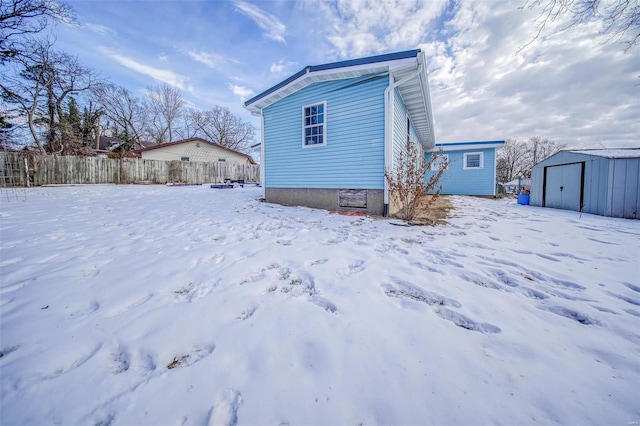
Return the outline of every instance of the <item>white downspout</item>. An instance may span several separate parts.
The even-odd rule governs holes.
[[[262,187],[262,197],[266,199],[266,191],[265,186],[266,188],[265,175],[265,152],[264,129],[264,120],[263,111],[261,108],[260,112],[261,126],[261,140],[260,163],[260,183]]]
[[[418,76],[423,70],[423,63],[419,63],[416,71],[403,79],[394,83],[392,72],[389,73],[390,84],[385,90],[384,94],[385,100],[385,136],[384,140],[385,156],[385,172],[393,170],[393,120],[394,116],[393,111],[393,104],[391,96],[395,88]],[[385,177],[384,184],[384,216],[388,216],[389,212],[389,189],[387,181]]]

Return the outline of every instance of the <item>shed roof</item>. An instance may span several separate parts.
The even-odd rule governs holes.
[[[232,149],[213,142],[208,141],[201,138],[195,137],[177,141],[160,144],[153,146],[148,147],[134,150],[133,152],[138,153],[164,148],[170,146],[192,142],[198,142],[207,144],[221,149],[230,152],[246,157],[251,164],[255,164],[255,162],[251,156],[247,154]]]
[[[640,148],[622,148],[620,149],[604,149],[582,150],[569,150],[569,152],[580,154],[590,155],[595,156],[607,158],[640,158]]]
[[[419,49],[412,50],[311,66],[307,66],[293,75],[245,102],[244,106],[255,115],[260,115],[263,109],[284,98],[316,82],[353,78],[373,74],[390,73],[396,83],[407,78],[398,88],[423,146],[430,147],[434,145],[433,120],[424,52]],[[412,77],[421,65],[423,71]]]

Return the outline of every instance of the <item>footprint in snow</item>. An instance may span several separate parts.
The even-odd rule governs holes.
[[[585,314],[562,306],[554,305],[541,305],[537,307],[540,308],[539,309],[553,313],[557,315],[565,317],[578,322],[585,325],[596,325],[600,326],[602,324],[597,320]]]
[[[501,283],[506,285],[510,287],[518,287],[519,285],[517,281],[512,277],[508,274],[503,271],[498,269],[493,269],[493,274]]]
[[[125,372],[129,370],[130,366],[130,361],[129,356],[125,349],[120,346],[110,353],[109,358],[111,365],[110,371],[114,374],[120,374]]]
[[[494,325],[487,323],[479,323],[463,315],[445,308],[436,308],[435,313],[441,318],[453,322],[457,326],[472,331],[476,331],[485,334],[501,333],[501,329]]]
[[[156,364],[153,355],[149,352],[142,349],[138,349],[132,353],[130,362],[132,370],[141,376],[145,376],[152,372],[156,370]]]
[[[640,286],[635,285],[630,283],[625,282],[621,283],[628,288],[636,292],[640,293]]]
[[[95,346],[87,351],[83,353],[73,361],[57,368],[50,374],[42,376],[45,379],[54,379],[58,377],[63,374],[67,373],[81,366],[92,358],[98,353],[102,346],[100,343],[99,345]]]
[[[583,291],[587,288],[583,286],[571,281],[555,279],[551,279],[551,283],[554,285],[565,289],[577,291]]]
[[[625,312],[631,315],[638,317],[640,317],[640,312],[634,309],[624,309]]]
[[[219,285],[220,279],[215,281],[204,282],[197,284],[190,283],[187,285],[175,291],[177,301],[188,302],[193,302],[208,295],[210,293]]]
[[[307,267],[319,265],[326,263],[328,260],[327,258],[324,258],[313,261],[306,261],[304,265]]]
[[[240,392],[234,389],[229,388],[222,391],[217,395],[209,414],[208,426],[233,426],[237,425],[238,417],[237,413],[243,401]]]
[[[105,317],[112,317],[120,315],[145,303],[153,297],[153,294],[148,294],[143,296],[131,299],[123,303],[119,306],[111,310]]]
[[[15,346],[10,346],[0,349],[0,358],[2,358],[17,350],[19,347],[19,345],[13,345]]]
[[[190,366],[201,360],[211,354],[215,348],[215,344],[203,347],[194,347],[189,353],[175,356],[171,362],[167,364],[167,369],[172,369],[186,367]]]
[[[609,245],[619,245],[619,244],[606,241],[600,240],[593,238],[587,238],[590,240],[599,243]]]
[[[244,309],[236,318],[236,319],[244,321],[245,320],[249,318],[254,314],[257,309],[257,305],[253,305]]]
[[[255,283],[265,278],[265,275],[263,271],[260,271],[246,278],[245,278],[239,282],[239,285],[244,285],[250,283]]]
[[[314,295],[311,299],[311,302],[322,308],[328,312],[331,313],[337,313],[337,306],[332,302],[326,299]]]
[[[100,308],[100,304],[96,301],[89,302],[89,304],[78,309],[69,315],[70,318],[77,319],[81,319],[86,317],[96,311]]]
[[[607,291],[606,293],[611,296],[619,299],[636,306],[640,306],[640,300],[636,299],[623,295]]]
[[[392,278],[394,284],[383,284],[382,287],[387,296],[395,298],[405,298],[424,303],[431,306],[436,305],[446,305],[458,308],[462,306],[457,300],[448,298],[444,296],[424,290],[408,282],[398,279]]]
[[[421,262],[415,261],[410,263],[412,264],[411,265],[427,271],[435,273],[444,274],[444,272],[427,264]]]
[[[344,277],[348,277],[352,275],[356,274],[366,269],[365,261],[363,260],[354,260],[348,265],[347,269],[338,273],[340,275]]]
[[[540,291],[525,287],[520,287],[520,292],[527,297],[534,299],[541,300],[549,298],[550,296]]]
[[[544,259],[556,262],[560,262],[560,259],[556,258],[556,257],[543,254],[539,253],[536,253],[536,255]]]
[[[486,277],[470,272],[465,272],[458,275],[464,280],[475,285],[496,290],[507,290],[501,286],[490,279]]]

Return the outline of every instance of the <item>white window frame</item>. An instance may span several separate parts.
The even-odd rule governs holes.
[[[315,103],[302,106],[301,114],[302,116],[302,148],[313,148],[327,146],[327,100]],[[323,122],[322,124],[308,125],[310,126],[305,125],[305,108],[315,107],[313,106],[323,105]],[[320,126],[322,125],[322,137],[323,143],[319,144],[306,144],[306,129],[310,127]]]
[[[449,167],[449,155],[447,154],[442,154],[434,153],[431,155],[436,155],[439,157],[431,164],[430,169],[432,171],[438,171],[442,162],[445,161],[447,162],[447,165],[445,169],[446,171]]]
[[[478,170],[483,169],[484,164],[483,157],[484,152],[471,152],[467,153],[464,153],[463,158],[463,169],[466,170]],[[479,166],[477,167],[468,167],[467,164],[467,157],[472,155],[479,155]]]

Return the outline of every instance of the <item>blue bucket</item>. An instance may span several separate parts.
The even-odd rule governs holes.
[[[528,194],[519,194],[518,197],[518,204],[525,205],[529,205],[530,199],[530,195]]]

